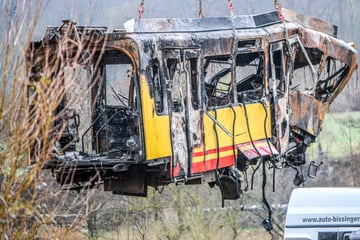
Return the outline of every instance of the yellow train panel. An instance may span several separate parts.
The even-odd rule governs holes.
[[[154,99],[150,96],[150,92],[149,85],[144,75],[141,75],[140,80],[141,95],[142,107],[144,130],[145,148],[146,152],[146,159],[151,160],[159,158],[171,156],[170,128],[169,117],[168,115],[164,115],[160,116],[155,112]]]
[[[244,106],[237,106],[232,109],[230,108],[217,109],[208,113],[222,126],[216,125],[219,147],[217,144],[216,134],[214,130],[214,121],[209,116],[205,115],[204,118],[205,145],[206,147],[205,151],[216,149],[217,147],[222,148],[233,145],[233,138],[227,134],[229,133],[236,138],[235,139],[234,144],[239,144],[252,141],[250,139],[250,133],[253,141],[266,138],[265,129],[269,138],[271,135],[271,123],[269,107],[267,107],[268,117],[266,120],[266,130],[264,127],[266,113],[261,103],[247,104],[246,107],[250,132],[248,131],[244,108]],[[234,117],[235,119],[235,126],[233,130]]]

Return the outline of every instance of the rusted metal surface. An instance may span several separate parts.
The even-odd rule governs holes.
[[[286,20],[290,22],[294,22],[303,26],[307,28],[310,28],[316,31],[322,32],[337,38],[338,27],[337,26],[317,18],[307,16],[303,14],[295,12],[291,10],[284,8],[281,9],[283,15]]]
[[[318,136],[320,129],[322,121],[322,104],[312,96],[300,93],[301,92],[296,91],[290,93],[289,98],[290,98],[289,103],[291,110],[291,114],[292,116],[289,125],[292,127],[297,128],[310,134],[313,136]]]

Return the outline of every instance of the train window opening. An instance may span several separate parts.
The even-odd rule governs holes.
[[[318,49],[309,48],[305,48],[306,53],[310,60],[310,62],[306,59],[306,55],[301,49],[300,47],[297,47],[295,51],[294,69],[294,73],[292,81],[289,87],[293,90],[297,90],[301,92],[310,92],[314,91],[314,87],[316,83],[317,78],[323,74],[320,70],[321,63],[323,58],[323,53]],[[317,75],[316,77],[313,71],[314,69]]]
[[[186,79],[185,72],[183,68],[183,62],[179,60],[182,58],[177,59],[175,58],[170,58],[172,59],[167,59],[167,67],[169,72],[169,76],[172,84],[171,89],[171,91],[172,111],[176,112],[180,112],[183,111],[184,107],[184,94],[186,94]]]
[[[134,71],[132,63],[130,58],[124,53],[120,51],[116,50],[107,50],[107,51],[96,53],[94,59],[94,68],[95,70],[93,78],[94,87],[101,90],[101,94],[92,95],[98,103],[102,103],[100,105],[129,107],[132,102],[132,93],[134,85]]]
[[[256,47],[256,43],[257,44],[259,40],[255,39],[249,39],[251,40],[246,40],[238,41],[238,48],[246,48],[244,49],[252,48]]]
[[[167,66],[169,74],[169,78],[172,79],[174,79],[175,72],[176,70],[179,71],[178,60],[179,59],[167,59]]]
[[[117,106],[117,105],[124,106],[128,106],[129,96],[129,91],[131,79],[132,68],[131,64],[105,64],[106,90],[106,105]]]
[[[199,56],[198,52],[191,50],[185,50],[183,51],[175,50],[172,51],[166,52],[167,59],[166,60],[166,65],[168,72],[169,81],[169,85],[171,90],[172,111],[177,112],[181,112],[184,108],[185,102],[191,103],[191,108],[198,111],[200,103],[200,99],[199,64]]]
[[[152,91],[154,99],[156,112],[160,114],[164,112],[165,110],[164,105],[165,99],[164,101],[165,92],[164,94],[165,89],[164,85],[163,80],[160,73],[160,65],[158,59],[152,61],[151,76],[153,91]]]
[[[226,57],[221,56],[219,57],[210,57],[205,59],[204,70],[205,83],[207,98],[207,104],[209,107],[218,106],[222,106],[231,103],[232,99],[231,86],[232,88],[231,68],[230,57],[226,56]]]
[[[278,43],[271,46],[275,48],[271,52],[271,63],[269,73],[269,84],[270,88],[274,93],[276,90],[276,94],[280,97],[282,97],[286,91],[285,86],[286,88],[285,79],[285,73],[284,52],[281,43]]]
[[[321,72],[316,88],[315,94],[316,98],[320,100],[321,101],[327,101],[336,89],[348,72],[349,69],[347,65],[330,57],[328,57]]]
[[[198,63],[198,59],[196,58],[191,58],[190,61],[190,72],[191,86],[192,102],[192,106],[194,110],[198,110],[199,108],[199,86],[200,86],[199,82]]]
[[[235,84],[237,92],[239,102],[253,100],[258,100],[262,97],[264,89],[264,54],[261,52],[255,52],[251,53],[238,54],[236,57],[236,64],[235,69],[236,77]]]

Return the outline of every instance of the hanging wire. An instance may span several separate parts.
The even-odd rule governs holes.
[[[140,6],[139,9],[138,19],[140,20],[142,15],[145,11],[144,0],[141,0]]]
[[[274,5],[276,10],[278,11],[281,22],[282,21],[284,20],[284,15],[282,13],[282,7],[280,3],[276,0],[274,0]]]
[[[202,0],[199,0],[199,18],[204,18],[203,9],[203,7]]]

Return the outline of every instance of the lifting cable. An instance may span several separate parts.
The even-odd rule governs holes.
[[[272,160],[273,160],[273,192],[275,192],[275,183],[276,165],[275,160],[273,156],[274,155],[270,144],[267,132],[267,127],[266,127],[268,116],[267,106],[267,102],[263,101],[260,101],[261,104],[265,112],[264,127],[265,136],[268,148],[269,148]]]
[[[219,178],[219,168],[220,156],[220,152],[219,139],[217,130],[215,121],[213,124],[213,129],[215,133],[216,141],[216,149],[217,157],[215,177],[217,183],[219,187],[221,192],[222,208],[224,207],[224,190],[221,182]],[[217,112],[218,111],[214,110],[214,116],[216,120],[217,118]]]
[[[234,58],[236,51],[236,30],[235,19],[233,11],[233,5],[232,0],[228,0],[228,5],[230,17],[231,18],[232,30],[233,39],[231,53],[231,64],[233,70],[234,68],[234,62],[235,64]],[[234,116],[233,125],[233,138],[232,136],[233,142],[233,153],[234,157],[235,169],[237,168],[237,163],[235,153],[235,128],[236,116],[236,112],[232,106],[231,107]],[[235,170],[236,191],[236,195],[240,194],[239,190],[238,181],[238,174]],[[235,101],[234,81],[234,72],[232,69],[231,74],[231,82],[234,95],[234,99]]]
[[[144,0],[141,0],[140,7],[139,8],[138,19],[140,20],[142,15],[145,11],[145,9]]]
[[[232,133],[233,131],[232,138],[232,142],[234,161],[235,169],[238,169],[237,168],[237,159],[235,149],[235,133],[236,119],[237,117],[236,112],[233,106],[231,104],[230,107],[233,113],[234,118],[233,119],[233,124]],[[240,195],[239,186],[239,175],[237,171],[236,170],[233,172],[235,172],[236,190],[236,196],[238,196]]]
[[[249,120],[247,112],[247,108],[244,102],[242,102],[243,107],[245,116],[246,124],[250,140],[252,145],[254,149],[260,157],[260,161],[256,169],[257,170],[260,166],[262,163],[262,199],[264,204],[268,211],[268,218],[263,220],[262,224],[265,229],[269,232],[273,229],[272,218],[272,210],[270,205],[266,197],[266,184],[267,180],[266,173],[266,166],[265,161],[262,155],[256,146],[253,140],[249,123]],[[252,178],[254,176],[254,172],[253,174]]]

